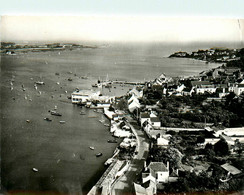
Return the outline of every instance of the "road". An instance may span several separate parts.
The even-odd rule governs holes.
[[[141,172],[143,168],[145,159],[147,158],[149,150],[149,141],[147,136],[144,131],[143,132],[139,126],[138,126],[136,121],[130,117],[127,116],[128,124],[131,128],[136,137],[137,141],[137,145],[138,144],[136,149],[138,152],[131,161],[130,165],[126,173],[116,180],[114,184],[112,185],[111,190],[111,194],[114,195],[130,194],[134,194],[134,187],[133,183]]]

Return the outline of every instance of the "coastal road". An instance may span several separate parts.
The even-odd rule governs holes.
[[[144,162],[148,155],[149,149],[149,140],[147,136],[144,131],[142,131],[140,126],[138,126],[136,121],[130,117],[126,117],[132,130],[135,135],[137,140],[137,144],[138,144],[136,149],[138,152],[131,161],[130,165],[128,169],[125,173],[125,174],[118,178],[112,186],[111,189],[111,194],[113,195],[134,194],[134,187],[133,183],[141,172],[144,166]]]

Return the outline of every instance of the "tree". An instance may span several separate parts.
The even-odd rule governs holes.
[[[229,153],[229,148],[227,143],[224,139],[220,139],[217,143],[216,142],[214,146],[214,150],[216,154],[216,155],[223,156],[230,154]]]
[[[205,138],[202,136],[198,136],[196,142],[196,143],[200,143],[200,144],[205,142]]]

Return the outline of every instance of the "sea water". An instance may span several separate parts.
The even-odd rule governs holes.
[[[154,79],[162,73],[171,76],[195,75],[204,70],[210,69],[219,65],[188,59],[171,59],[166,57],[171,53],[177,51],[178,47],[168,48],[163,45],[151,46],[129,46],[123,45],[117,46],[111,46],[104,48],[57,51],[18,53],[12,56],[2,54],[1,60],[1,179],[4,191],[43,191],[69,193],[85,193],[91,188],[106,169],[103,164],[112,155],[117,143],[107,143],[107,139],[112,139],[109,129],[99,122],[103,115],[90,109],[83,108],[73,105],[67,97],[77,88],[82,89],[90,89],[92,84],[96,83],[98,79],[103,80],[143,81]],[[107,95],[124,95],[130,86],[120,88],[104,89],[103,93]],[[47,111],[55,109],[63,116],[53,116]],[[37,90],[34,86],[35,81],[43,81],[46,85],[37,85]],[[98,158],[94,155],[100,152],[104,155]],[[82,110],[87,115],[79,115]],[[96,150],[91,150],[88,146],[93,146]],[[44,120],[47,116],[52,122]],[[65,121],[64,125],[59,123],[59,121]],[[39,169],[34,173],[33,168]],[[11,90],[11,81],[13,84]]]

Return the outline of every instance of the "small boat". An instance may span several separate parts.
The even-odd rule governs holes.
[[[106,121],[104,119],[100,119],[99,122],[104,123]]]
[[[63,121],[59,121],[61,125],[62,124],[65,124],[67,122]]]
[[[92,150],[96,149],[92,146],[88,147]]]
[[[72,78],[68,78],[68,81],[72,81]]]
[[[44,120],[51,122],[52,120],[48,118],[44,118]]]
[[[51,111],[51,115],[57,116],[61,116],[63,115],[55,111]]]
[[[102,156],[102,153],[98,153],[97,152],[96,157],[98,157]]]
[[[104,126],[109,127],[111,126],[108,124],[104,124]]]
[[[107,140],[108,143],[117,143],[117,140],[113,139],[115,140]]]
[[[105,166],[109,165],[114,162],[114,159],[113,158],[109,158],[104,164]]]
[[[32,169],[34,172],[38,172],[38,169],[36,168],[32,168]]]
[[[34,82],[39,85],[43,85],[46,84],[42,81],[36,81],[38,82]]]
[[[27,123],[30,123],[30,120],[26,120]]]

